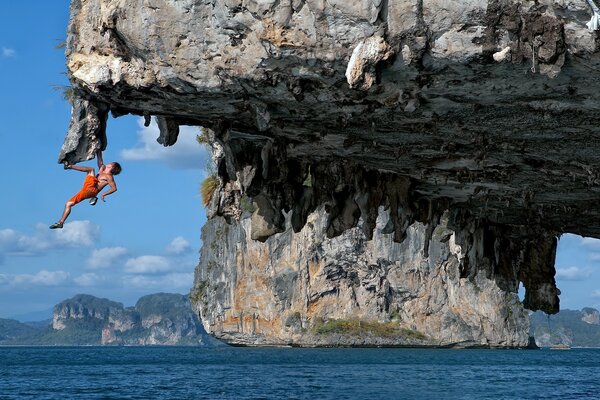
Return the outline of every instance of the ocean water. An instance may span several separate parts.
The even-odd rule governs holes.
[[[547,350],[462,350],[440,349],[324,349],[266,348],[127,347],[0,347],[0,399],[314,399],[600,399],[600,349]]]

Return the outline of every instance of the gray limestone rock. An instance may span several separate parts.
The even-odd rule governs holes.
[[[322,209],[310,215],[304,228],[298,233],[293,232],[289,218],[284,232],[272,236],[263,243],[250,239],[251,221],[247,213],[239,223],[230,225],[218,217],[208,221],[203,230],[203,248],[191,295],[192,305],[200,314],[206,331],[231,344],[256,345],[288,344],[306,346],[385,346],[415,345],[470,347],[525,347],[528,342],[528,316],[517,296],[518,274],[523,265],[517,262],[512,264],[514,271],[500,268],[496,254],[490,253],[485,248],[502,246],[488,232],[475,232],[471,247],[460,241],[460,235],[448,228],[448,217],[444,216],[428,239],[425,225],[415,223],[409,227],[406,240],[402,244],[394,243],[392,234],[384,233],[390,213],[380,209],[372,241],[368,241],[360,227],[353,228],[332,239],[325,236],[326,213]],[[424,241],[429,241],[429,257],[423,254]],[[476,270],[468,265],[478,261]]]
[[[476,218],[507,225],[534,225],[548,233],[570,232],[600,237],[600,210],[596,202],[598,182],[596,136],[600,133],[594,67],[598,62],[596,34],[585,26],[592,13],[585,1],[518,1],[514,0],[345,2],[336,1],[262,2],[217,1],[208,3],[188,1],[157,0],[147,4],[131,0],[96,0],[72,3],[67,45],[67,65],[77,96],[71,128],[59,159],[74,162],[90,158],[96,149],[106,146],[102,123],[89,122],[81,116],[101,116],[95,108],[104,103],[115,116],[127,113],[159,116],[166,126],[158,141],[168,145],[176,140],[176,127],[185,123],[212,128],[226,149],[234,138],[248,142],[269,141],[276,150],[269,163],[299,162],[302,168],[321,163],[353,164],[365,171],[385,171],[411,179],[411,196],[429,200],[448,199],[452,208],[469,209]],[[299,192],[275,193],[281,182],[267,178],[254,183],[287,211],[301,201]],[[236,179],[237,172],[248,166],[261,168],[261,159],[251,160],[232,148],[224,183]],[[320,197],[312,200],[324,205]],[[289,182],[293,177],[280,176]]]
[[[213,344],[214,340],[206,335],[197,317],[191,310],[189,300],[182,294],[159,293],[141,297],[134,307],[124,307],[123,304],[89,295],[77,295],[56,305],[53,312],[52,330],[47,336],[46,343],[60,344],[129,345],[192,345]],[[55,335],[56,331],[64,331],[64,335]]]
[[[593,308],[583,308],[582,311],[582,315],[581,319],[582,321],[592,325],[600,325],[600,312],[597,310]]]
[[[106,145],[102,123],[107,105],[113,116],[128,114],[159,116],[163,126],[159,142],[172,145],[179,125],[199,125],[212,131],[211,145],[218,150],[219,191],[211,202],[210,214],[234,222],[240,219],[242,196],[264,196],[266,209],[257,211],[254,225],[263,225],[256,237],[265,240],[280,230],[282,217],[290,212],[292,229],[300,233],[313,211],[323,206],[329,216],[323,228],[330,239],[360,226],[367,239],[373,235],[380,206],[390,210],[386,229],[397,243],[406,239],[413,224],[422,223],[429,239],[445,212],[464,250],[461,274],[475,276],[487,267],[474,231],[490,228],[497,246],[494,265],[509,274],[512,261],[521,265],[517,276],[507,280],[509,287],[519,280],[527,287],[526,307],[556,313],[559,293],[554,281],[554,259],[557,237],[565,231],[600,238],[600,100],[596,73],[600,61],[596,32],[587,28],[593,12],[585,0],[523,0],[256,1],[220,0],[205,2],[186,0],[90,0],[72,2],[66,50],[69,75],[77,95],[71,127],[59,159],[75,162],[87,159]],[[423,254],[432,257],[427,244]]]
[[[70,125],[58,158],[59,163],[66,161],[71,164],[81,161],[93,159],[98,150],[104,151],[107,145],[106,132],[106,123],[108,116],[109,108],[108,104],[91,100],[85,100],[79,97],[75,97],[73,101],[73,105]]]

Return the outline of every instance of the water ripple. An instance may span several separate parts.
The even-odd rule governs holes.
[[[600,392],[600,349],[576,349],[561,352],[546,350],[532,351],[398,349],[286,349],[163,347],[0,347],[0,399],[160,399],[425,399],[546,399],[550,398],[585,399],[597,397]]]

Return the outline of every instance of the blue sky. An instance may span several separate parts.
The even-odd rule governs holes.
[[[84,202],[76,206],[62,231],[50,231],[47,226],[59,219],[65,201],[79,190],[84,176],[77,171],[64,171],[56,160],[69,123],[70,106],[52,85],[67,85],[64,50],[55,48],[65,37],[69,6],[68,0],[38,1],[31,2],[4,2],[0,7],[0,155],[2,193],[0,202],[0,318],[49,309],[55,304],[78,293],[88,293],[132,305],[142,295],[161,291],[187,293],[191,287],[200,245],[200,229],[206,219],[197,188],[203,178],[207,155],[194,140],[199,128],[185,127],[176,146],[165,149],[156,143],[157,131],[155,126],[144,129],[138,117],[128,116],[108,120],[108,148],[104,156],[105,162],[120,161],[124,170],[117,178],[118,192],[93,207]],[[563,308],[579,309],[585,306],[600,308],[600,241],[566,234],[561,240],[556,264],[558,286],[562,290],[561,303]]]
[[[108,147],[104,155],[105,162],[120,161],[124,171],[116,178],[118,191],[93,207],[85,202],[75,206],[63,230],[50,231],[47,226],[59,219],[65,202],[80,189],[85,174],[63,170],[57,159],[69,122],[71,107],[52,86],[67,84],[64,50],[55,48],[65,37],[69,6],[68,0],[28,2],[2,2],[0,12],[0,157],[2,194],[0,200],[0,318],[51,308],[55,304],[78,293],[87,293],[116,300],[131,306],[141,295],[162,291],[188,293],[193,281],[193,271],[198,262],[201,226],[206,220],[198,189],[204,175],[207,153],[194,139],[200,128],[184,126],[177,144],[167,150],[155,142],[158,132],[155,125],[144,129],[139,117],[127,116],[108,120]],[[84,164],[95,166],[95,160]]]

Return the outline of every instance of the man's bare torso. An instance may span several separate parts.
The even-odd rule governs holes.
[[[102,190],[105,186],[109,184],[109,182],[113,180],[113,178],[112,174],[108,173],[105,172],[105,166],[101,166],[99,173],[95,176],[98,180],[98,184],[97,186],[99,190]]]

